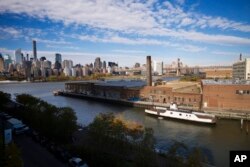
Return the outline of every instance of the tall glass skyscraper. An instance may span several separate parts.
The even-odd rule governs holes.
[[[22,64],[22,53],[20,48],[16,50],[15,51],[15,63],[18,64]]]
[[[55,55],[55,62],[59,62],[61,65],[62,61],[62,57],[61,54],[57,53]]]

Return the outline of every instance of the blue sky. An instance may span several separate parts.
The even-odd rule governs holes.
[[[102,60],[118,62],[122,66],[131,66],[136,62],[145,63],[145,59],[146,55],[151,55],[153,60],[162,61],[166,64],[170,64],[178,58],[185,64],[192,66],[197,65],[229,65],[238,59],[240,52],[245,57],[250,57],[250,0],[171,0],[167,1],[153,0],[77,0],[70,2],[67,0],[46,0],[42,1],[32,0],[0,0],[0,52],[13,55],[14,50],[21,47],[24,53],[28,53],[32,55],[32,39],[37,40],[38,57],[45,56],[53,62],[55,53],[61,53],[64,59],[71,59],[76,63],[86,64],[94,61],[95,57],[101,57]]]

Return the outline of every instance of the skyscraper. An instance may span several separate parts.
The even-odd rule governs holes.
[[[18,64],[22,64],[22,53],[20,48],[16,50],[15,53],[15,63]]]
[[[102,61],[104,62],[102,63],[103,69],[106,69],[106,61]]]
[[[94,68],[97,69],[101,69],[101,61],[100,57],[97,57],[95,60],[94,64]]]
[[[37,59],[37,55],[36,42],[37,41],[33,40],[33,55],[35,62]]]
[[[55,62],[59,62],[61,65],[62,61],[62,57],[61,54],[57,53],[55,55]]]
[[[8,70],[9,66],[9,64],[12,64],[12,60],[10,55],[7,54],[3,56],[4,58],[5,70]]]
[[[0,54],[0,72],[1,72],[5,71],[4,64],[4,59],[1,53]]]

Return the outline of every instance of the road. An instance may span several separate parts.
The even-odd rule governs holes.
[[[66,167],[68,166],[57,159],[56,159],[54,155],[50,153],[47,149],[43,147],[38,143],[37,143],[34,141],[29,137],[25,135],[19,135],[21,136],[16,136],[14,141],[20,149],[21,150],[22,158],[24,163],[24,167]]]

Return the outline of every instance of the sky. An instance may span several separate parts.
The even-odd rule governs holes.
[[[54,63],[55,53],[62,53],[62,59],[71,59],[75,63],[85,64],[93,62],[96,57],[101,57],[101,60],[118,62],[120,66],[131,66],[138,62],[142,64],[146,63],[146,56],[151,55],[153,60],[162,61],[166,64],[170,64],[180,58],[183,63],[190,66],[225,65],[230,65],[238,60],[240,53],[245,57],[250,57],[250,0],[140,0],[41,0],[0,0],[0,53],[14,55],[14,50],[21,48],[24,54],[28,53],[32,56],[32,39],[37,41],[38,58],[44,56]]]

